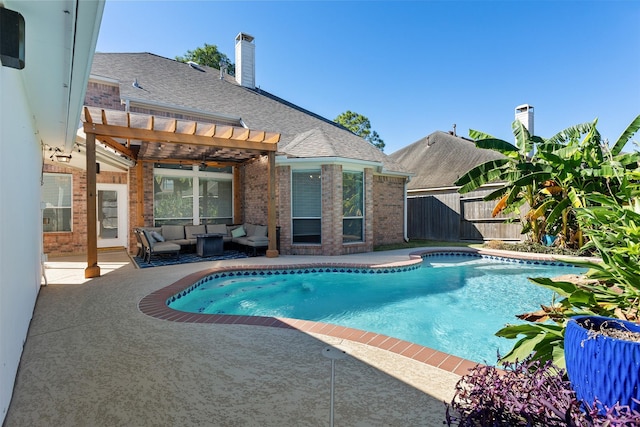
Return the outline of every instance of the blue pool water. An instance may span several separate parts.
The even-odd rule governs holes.
[[[508,323],[521,323],[514,315],[538,309],[541,304],[551,304],[552,292],[529,282],[528,277],[554,277],[564,274],[577,274],[584,271],[575,267],[526,264],[469,256],[435,255],[424,258],[422,268],[411,271],[383,274],[335,273],[330,272],[263,276],[234,276],[207,281],[182,298],[170,303],[171,308],[182,311],[215,314],[254,315],[302,319],[335,324],[383,334],[419,344],[474,361],[495,364],[497,351],[504,356],[515,341],[496,337],[494,333]]]

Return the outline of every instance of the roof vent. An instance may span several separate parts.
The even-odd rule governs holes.
[[[138,82],[137,78],[135,78],[133,84],[132,82],[132,86],[135,88],[139,88],[140,89],[141,87],[139,83]]]
[[[224,75],[227,74],[228,62],[224,59],[223,59],[219,62],[220,78],[222,80],[224,79]]]
[[[204,72],[206,71],[202,68],[201,68],[199,64],[193,61],[187,61],[187,64],[192,68],[202,72]]]

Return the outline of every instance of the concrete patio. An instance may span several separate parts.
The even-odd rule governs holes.
[[[296,330],[244,325],[181,323],[161,320],[147,316],[139,311],[137,304],[147,294],[171,284],[188,274],[214,266],[258,264],[297,264],[311,262],[387,263],[408,260],[409,249],[334,257],[281,256],[273,259],[262,257],[143,269],[136,268],[124,251],[99,252],[102,277],[84,280],[85,259],[77,257],[50,259],[46,269],[48,285],[41,289],[25,346],[5,426],[182,426],[197,425],[232,426],[329,426],[331,419],[331,361],[322,354],[329,346],[346,351],[347,357],[335,362],[334,422],[336,426],[442,426],[445,408],[443,402],[452,398],[458,375],[387,351],[350,341]]]

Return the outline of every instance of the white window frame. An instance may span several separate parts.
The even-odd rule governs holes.
[[[343,193],[342,197],[343,209],[343,238],[344,240],[345,233],[344,220],[350,220],[357,219],[361,220],[361,234],[362,238],[360,240],[346,241],[343,240],[343,244],[360,243],[365,241],[364,225],[365,225],[366,198],[365,187],[365,176],[364,171],[343,170]],[[344,216],[344,178],[345,174],[357,174],[361,175],[362,179],[362,188],[361,192],[362,196],[362,208],[361,215],[357,216]]]
[[[291,215],[292,245],[313,245],[318,246],[322,244],[322,168],[314,168],[312,169],[291,169],[291,187],[290,191],[291,197]],[[294,196],[294,174],[317,174],[320,181],[320,188],[318,196],[320,199],[320,209],[319,216],[294,216],[294,207],[295,203]],[[318,220],[320,227],[319,242],[296,242],[294,232],[294,222],[297,220]]]
[[[55,173],[51,172],[42,174],[43,184],[46,177],[64,177],[69,179],[69,206],[59,205],[54,205],[48,206],[44,199],[44,193],[41,193],[42,211],[43,219],[42,217],[43,225],[43,233],[68,233],[73,232],[73,175],[68,173]],[[67,209],[70,211],[69,220],[69,230],[56,230],[48,231],[46,222],[51,220],[46,213],[48,209],[56,210]],[[61,197],[59,194],[58,198],[60,201]]]
[[[155,168],[153,174],[155,182],[155,177],[159,175],[168,177],[187,178],[191,178],[193,191],[191,196],[193,200],[191,220],[193,225],[200,225],[200,220],[199,210],[200,204],[200,193],[199,178],[217,179],[223,181],[231,181],[231,206],[234,207],[234,189],[233,172],[229,173],[213,172],[201,171],[198,165],[194,165],[191,169],[183,169]],[[190,219],[188,218],[176,219],[176,221],[182,221]],[[234,220],[232,207],[231,218],[231,224]],[[155,205],[154,208],[154,225],[157,220],[155,216]]]

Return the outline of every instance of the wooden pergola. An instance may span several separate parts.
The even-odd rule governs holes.
[[[84,107],[83,116],[83,128],[86,135],[87,209],[87,267],[85,271],[85,278],[100,277],[100,269],[97,263],[97,239],[96,140],[135,162],[138,169],[138,196],[139,210],[138,225],[142,225],[143,186],[142,177],[142,166],[144,162],[182,163],[204,163],[209,166],[237,166],[262,156],[268,156],[268,231],[269,241],[266,256],[271,257],[278,257],[276,236],[275,169],[275,155],[280,137],[279,133],[254,130],[241,127],[205,123],[112,110]]]

